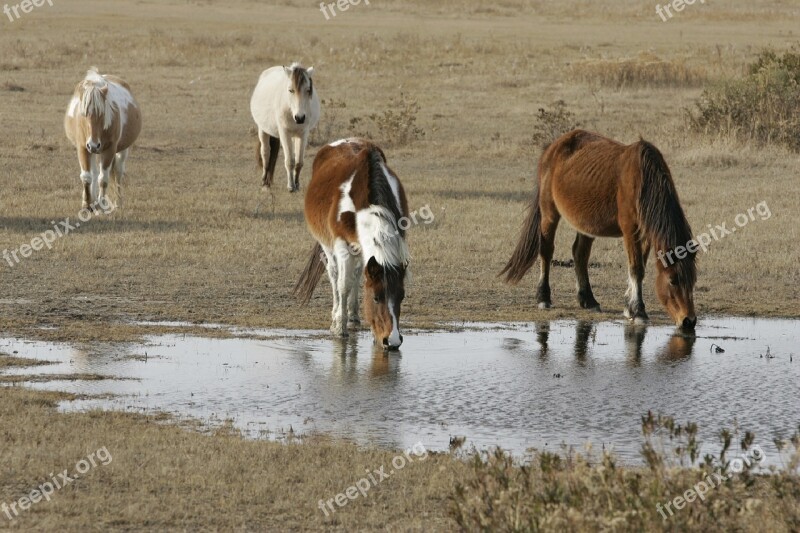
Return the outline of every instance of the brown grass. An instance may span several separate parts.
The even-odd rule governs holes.
[[[155,319],[265,327],[327,328],[330,292],[321,287],[307,309],[289,296],[312,242],[303,224],[301,196],[286,193],[281,169],[273,195],[260,194],[247,101],[261,69],[297,59],[317,67],[321,97],[343,103],[334,126],[320,125],[328,136],[348,135],[352,118],[381,114],[400,93],[419,104],[415,124],[427,135],[389,149],[388,160],[406,185],[412,210],[428,204],[437,216],[434,224],[409,231],[415,278],[404,307],[405,324],[426,327],[450,321],[538,320],[563,316],[598,319],[577,309],[572,270],[556,268],[552,278],[555,309],[545,314],[534,306],[531,280],[522,288],[507,287],[495,276],[511,253],[531,189],[539,148],[531,142],[537,110],[562,99],[577,122],[630,143],[643,136],[661,148],[671,166],[686,214],[696,231],[727,221],[761,201],[768,201],[773,218],[751,224],[701,257],[696,302],[700,316],[722,313],[800,317],[800,253],[795,216],[800,206],[800,156],[783,150],[687,134],[680,111],[701,95],[696,82],[738,72],[766,45],[791,44],[798,10],[787,2],[736,1],[693,7],[666,24],[640,2],[505,0],[499,2],[391,0],[362,5],[327,23],[313,5],[295,0],[272,4],[262,2],[78,0],[35,10],[14,23],[2,22],[0,163],[5,175],[0,216],[0,249],[15,249],[66,217],[76,218],[80,203],[77,161],[62,132],[61,118],[75,83],[92,63],[127,78],[144,108],[144,131],[130,159],[125,210],[94,221],[11,269],[0,261],[0,329],[10,334],[89,342],[131,338],[143,332],[129,321]],[[146,418],[110,413],[58,415],[52,406],[62,396],[0,386],[0,465],[0,502],[17,499],[54,469],[64,469],[93,450],[106,445],[115,461],[28,514],[20,528],[46,530],[240,529],[446,530],[458,527],[446,513],[446,499],[463,472],[463,464],[438,456],[406,472],[326,523],[315,503],[340,491],[367,467],[379,467],[394,453],[326,442],[311,446],[248,442],[224,432],[209,438]],[[595,294],[607,311],[598,318],[619,318],[626,282],[624,253],[620,241],[599,240],[591,260],[605,266],[592,271]],[[651,56],[664,63],[651,73],[634,64],[636,84],[618,83],[620,72],[574,78],[574,64]],[[573,234],[564,226],[557,241],[556,259],[569,260]],[[648,278],[645,296],[653,320],[665,320]],[[301,182],[308,183],[312,149]]]
[[[573,78],[581,82],[589,84],[593,83],[618,89],[648,87],[691,88],[699,86],[707,81],[708,77],[704,68],[689,65],[685,59],[677,58],[666,60],[649,53],[642,53],[634,58],[580,60],[571,66],[571,71]]]

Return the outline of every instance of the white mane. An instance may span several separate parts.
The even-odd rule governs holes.
[[[83,116],[95,115],[103,118],[103,127],[105,131],[112,126],[115,111],[119,111],[123,127],[126,123],[128,106],[133,103],[132,95],[127,89],[108,80],[100,74],[95,66],[88,71],[84,80],[86,84],[84,91],[80,98],[80,111]],[[107,92],[104,99],[101,91],[107,88]]]
[[[356,217],[359,241],[365,261],[374,256],[377,262],[384,267],[395,267],[406,266],[410,260],[410,253],[406,242],[401,234],[391,211],[384,207],[376,205],[371,206],[358,212]]]

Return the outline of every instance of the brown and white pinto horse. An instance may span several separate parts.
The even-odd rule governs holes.
[[[122,181],[125,171],[125,165],[131,145],[136,141],[141,129],[141,113],[128,84],[120,78],[110,75],[100,75],[97,69],[93,67],[76,87],[65,116],[64,125],[67,137],[76,148],[81,171],[80,178],[83,184],[83,207],[88,209],[97,204],[107,206],[107,189],[109,178],[113,177],[117,185],[118,204],[122,198]]]
[[[585,309],[600,309],[589,283],[588,266],[592,244],[596,237],[622,237],[628,257],[628,300],[624,315],[637,324],[648,320],[642,296],[642,281],[650,248],[654,247],[659,257],[693,241],[692,232],[682,209],[668,166],[657,148],[643,140],[627,146],[591,132],[576,130],[564,135],[547,147],[539,163],[537,188],[515,252],[501,273],[509,283],[518,283],[540,256],[542,266],[536,298],[540,308],[551,308],[549,276],[557,226],[562,215],[578,232],[572,249],[576,272],[579,304]],[[695,253],[691,253],[671,264],[657,260],[656,293],[672,319],[679,327],[690,330],[696,326],[693,293],[696,277]]]
[[[408,203],[403,187],[394,172],[388,168],[383,151],[373,143],[362,139],[347,139],[322,147],[314,160],[311,180],[305,199],[305,218],[310,231],[317,241],[307,265],[294,290],[304,304],[308,302],[326,267],[333,292],[332,333],[346,338],[349,326],[354,327],[359,324],[359,306],[358,297],[362,268],[365,276],[364,309],[375,339],[387,349],[398,349],[403,340],[399,326],[401,306],[405,296],[405,282],[409,258],[402,218],[408,216]]]

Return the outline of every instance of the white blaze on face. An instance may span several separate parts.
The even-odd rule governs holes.
[[[401,345],[402,341],[400,337],[399,322],[395,314],[394,303],[394,299],[388,298],[387,303],[389,313],[392,319],[392,331],[390,335],[388,340],[389,346],[394,347],[398,347]]]

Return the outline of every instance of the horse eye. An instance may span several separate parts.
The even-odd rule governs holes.
[[[296,93],[295,92],[295,90],[293,89],[289,89],[289,92],[292,94]]]
[[[671,278],[669,281],[670,285],[675,286],[677,286],[678,285],[677,280],[676,278]]]

